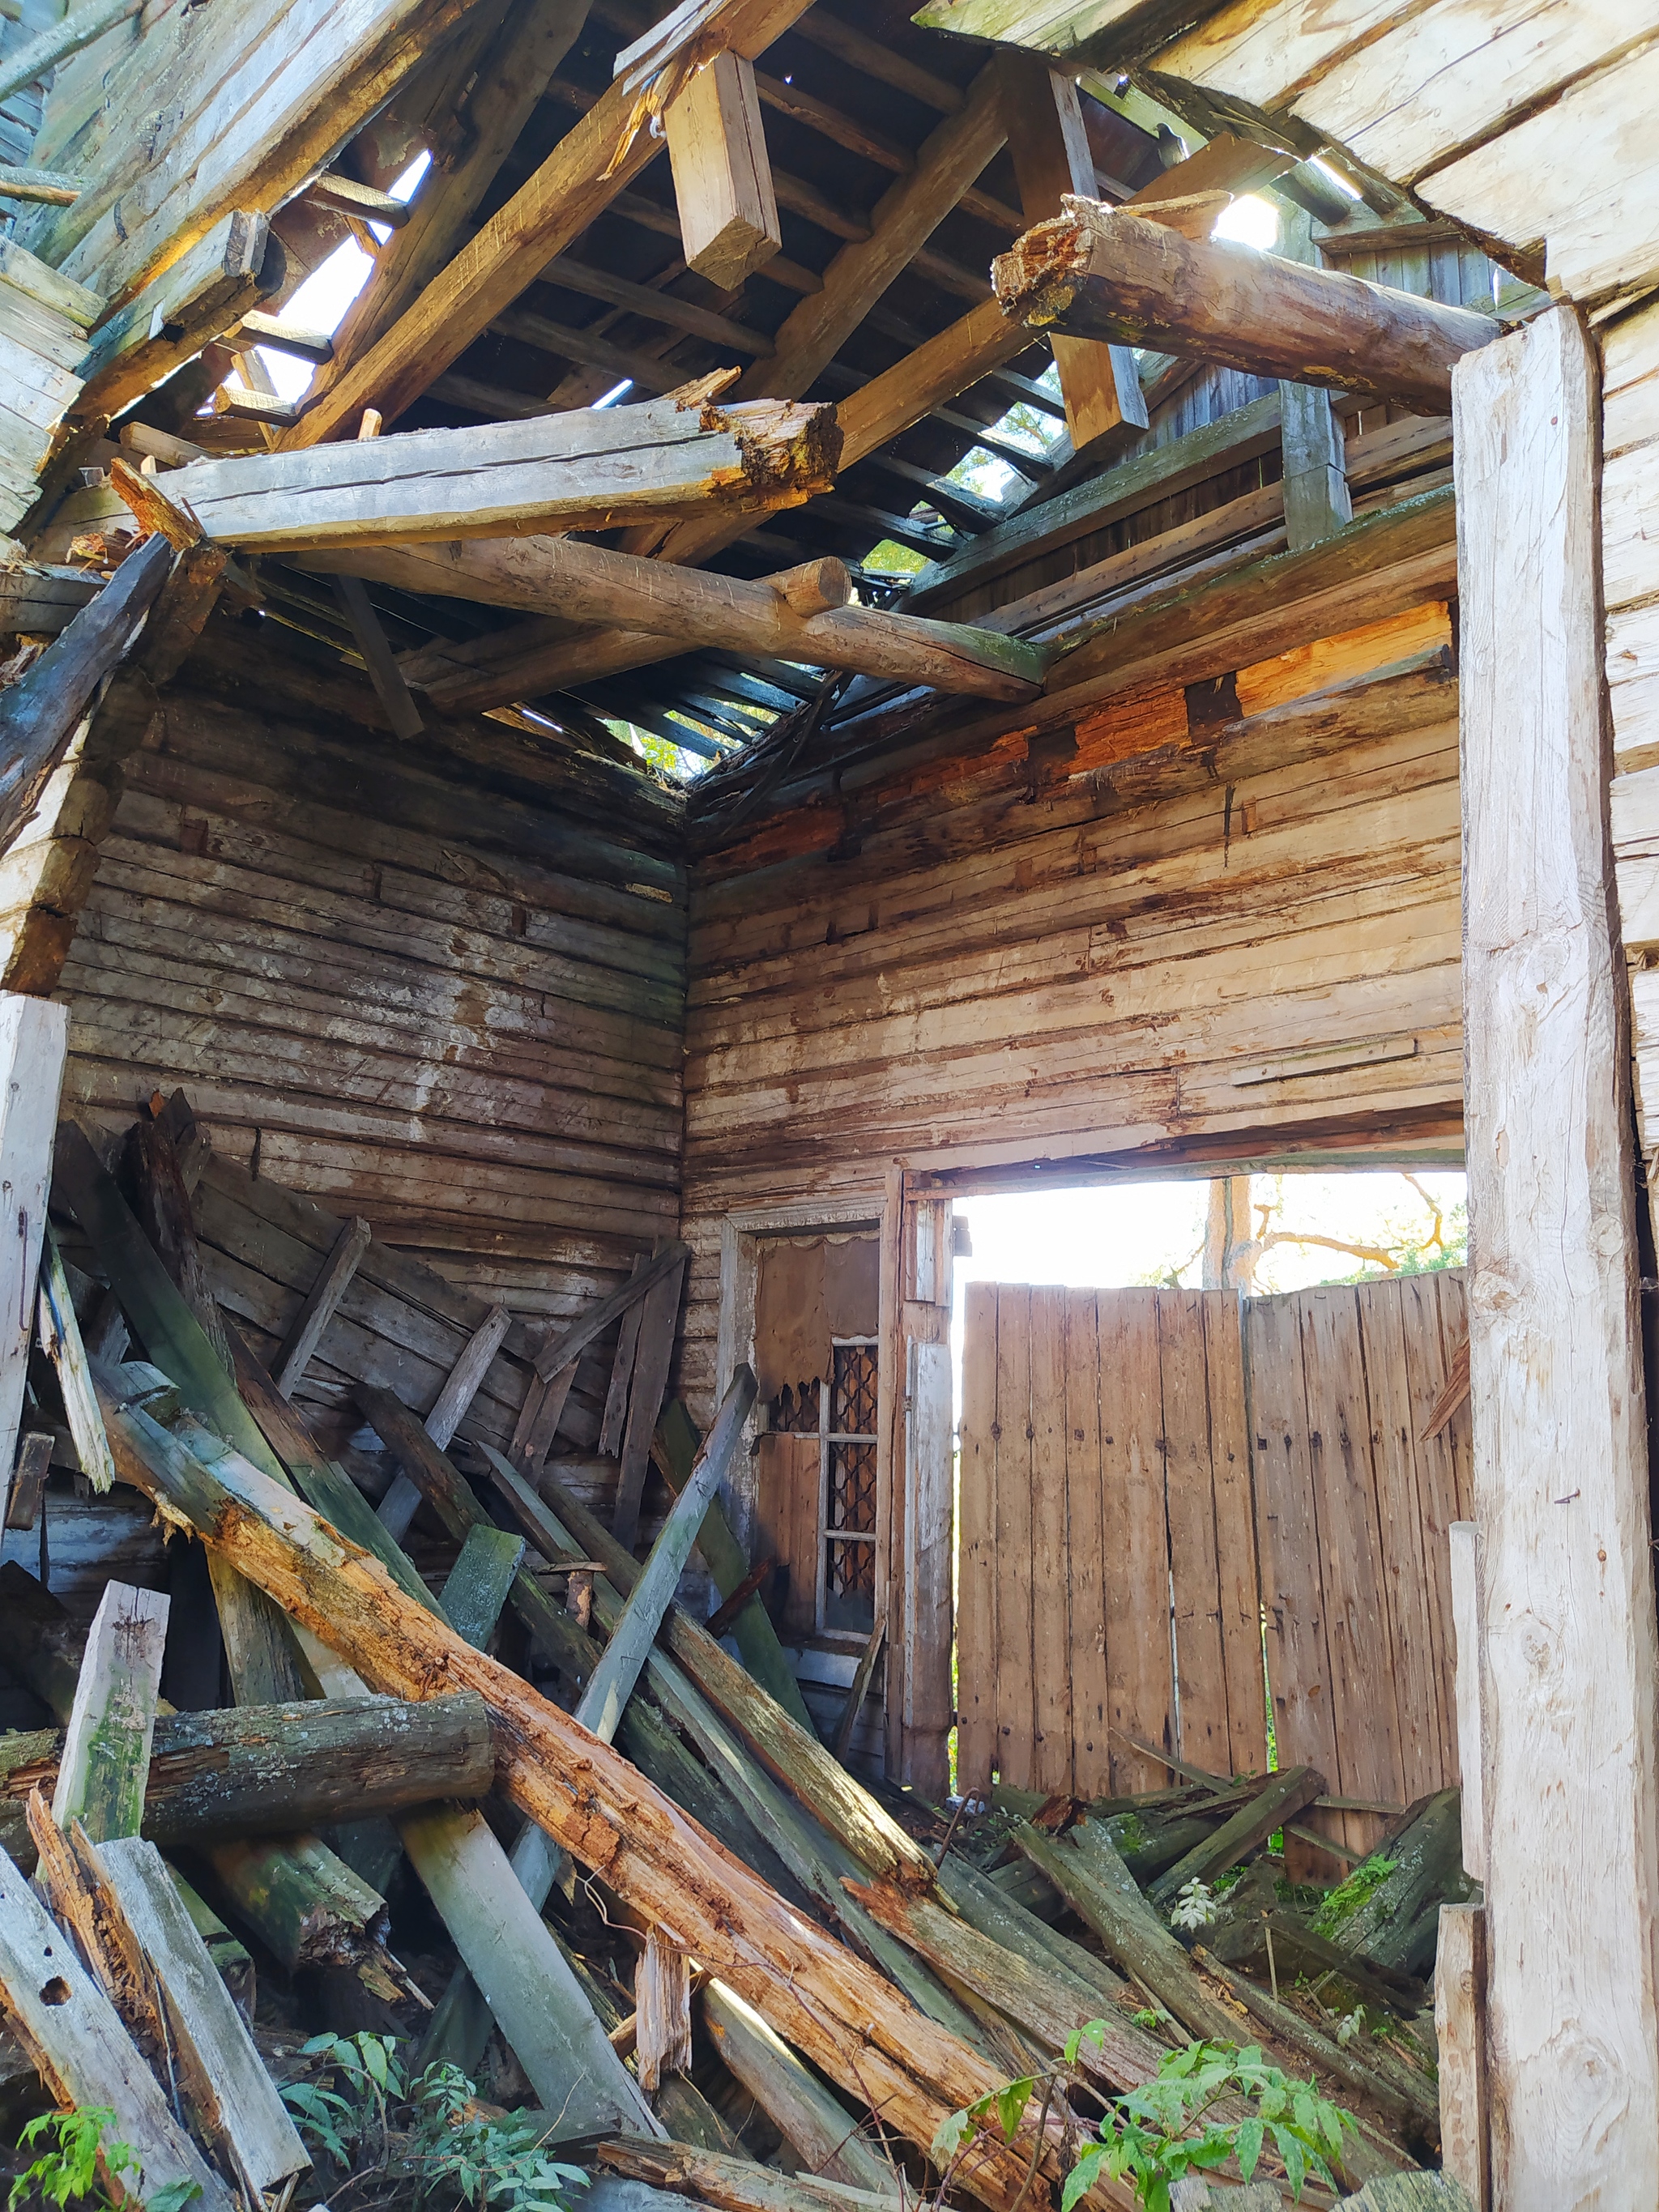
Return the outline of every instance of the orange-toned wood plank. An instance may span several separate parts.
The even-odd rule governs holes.
[[[1238,671],[1237,686],[1241,714],[1248,715],[1297,699],[1451,641],[1449,614],[1446,602],[1437,600],[1380,621],[1364,624]]]

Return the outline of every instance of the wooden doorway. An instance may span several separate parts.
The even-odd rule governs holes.
[[[1264,1649],[1277,1764],[1314,1763],[1335,1796],[1398,1807],[1458,1780],[1448,1531],[1468,1504],[1468,1408],[1432,1419],[1465,1334],[1462,1273],[1447,1272],[1242,1300],[1233,1291],[1073,1291],[977,1283],[967,1290],[961,1418],[957,1638],[958,1788],[981,1792],[992,1780],[1086,1798],[1162,1786],[1168,1771],[1137,1741],[1212,1773],[1261,1770],[1268,1752]],[[1386,1816],[1357,1809],[1310,1816],[1352,1851],[1368,1849]]]

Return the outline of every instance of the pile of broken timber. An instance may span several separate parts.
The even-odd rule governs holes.
[[[855,1782],[758,1677],[787,1673],[758,1603],[738,1616],[739,1660],[673,1600],[695,1544],[724,1596],[748,1574],[715,1498],[755,1394],[743,1370],[702,1443],[641,1367],[653,1296],[679,1296],[680,1250],[643,1256],[610,1373],[620,1404],[648,1404],[672,1506],[643,1562],[530,1451],[445,1445],[394,1389],[359,1382],[355,1403],[399,1470],[380,1506],[325,1449],[211,1295],[169,1107],[129,1133],[125,1163],[137,1208],[78,1128],[59,1130],[42,1266],[33,1419],[64,1422],[87,1482],[134,1485],[202,1559],[212,1602],[192,1608],[112,1582],[87,1636],[15,1562],[5,1568],[0,1660],[58,1723],[0,1741],[8,1845],[0,1863],[0,2000],[50,2097],[112,2107],[149,2187],[193,2179],[209,2204],[283,2204],[306,2162],[273,2087],[300,2033],[368,2020],[544,2114],[548,2132],[624,2191],[730,2207],[895,2208],[927,2175],[940,2123],[1012,2077],[1051,2068],[1073,2029],[1103,2020],[1066,2094],[1081,2121],[1197,2032],[1267,2042],[1289,2070],[1308,2071],[1310,2027],[1267,2028],[1218,1967],[1206,1973],[1142,1899],[1098,1820],[1020,1827],[1021,1867],[1064,1862],[1066,1923],[956,1848],[924,1849],[927,1808],[887,1806]],[[1062,2179],[1071,2117],[1034,2099],[1011,2142],[988,2121],[950,2172],[950,2201],[1042,2204]],[[1362,2061],[1317,2069],[1376,2124],[1353,2142],[1352,2182],[1408,2172],[1429,2134],[1431,2094],[1351,2087]],[[1198,1792],[1212,1875],[1258,1844],[1306,1777]],[[445,1548],[422,1575],[403,1545],[418,1516]],[[160,1693],[164,1664],[172,1690],[211,1683],[198,1710],[174,1711]],[[210,1618],[223,1650],[201,1663]],[[572,1329],[532,1364],[562,1359]]]

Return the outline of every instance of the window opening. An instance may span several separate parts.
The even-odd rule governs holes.
[[[831,1387],[814,1392],[818,1403],[820,1454],[817,1616],[819,1632],[855,1631],[867,1634],[874,1621],[877,1470],[877,1339],[831,1339]]]

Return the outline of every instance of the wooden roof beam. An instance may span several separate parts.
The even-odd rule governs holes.
[[[536,523],[566,529],[603,529],[623,521],[708,513],[710,501],[751,514],[796,502],[830,483],[841,442],[830,407],[766,401],[728,409],[714,404],[706,387],[642,406],[538,415],[530,421],[402,434],[301,453],[276,453],[191,464],[169,482],[214,541],[269,552],[489,535]]]
[[[367,406],[393,420],[511,304],[548,263],[567,249],[655,157],[663,143],[653,135],[653,95],[694,48],[702,52],[726,48],[752,60],[803,13],[809,0],[699,0],[659,25],[640,52],[617,58],[623,72],[563,137],[537,171],[429,283],[402,316],[307,411],[283,443],[291,449],[349,435]]]
[[[310,557],[306,566],[543,614],[555,608],[562,617],[651,635],[676,653],[702,645],[755,651],[805,665],[890,676],[936,690],[1012,701],[1035,696],[1047,666],[1046,653],[993,633],[847,605],[803,616],[790,603],[788,589],[799,575],[749,581],[683,568],[565,538],[530,538],[343,550]],[[434,683],[432,696],[447,711],[464,711],[564,688],[571,647],[586,651],[586,638],[557,643],[467,685]],[[617,671],[585,663],[577,673],[586,682]],[[819,574],[841,564],[814,562]]]
[[[1449,411],[1452,368],[1459,358],[1503,335],[1493,319],[1332,270],[1312,268],[1225,240],[1187,238],[1165,224],[1085,200],[1068,200],[1063,215],[1030,231],[994,264],[994,283],[1005,313],[1029,328],[1189,353],[1261,376],[1360,392],[1431,415]]]

